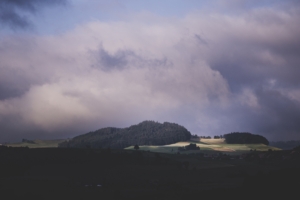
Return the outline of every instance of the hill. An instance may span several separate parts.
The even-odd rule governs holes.
[[[255,135],[250,133],[244,132],[232,132],[234,133],[225,134],[224,137],[227,144],[262,144],[269,145],[269,141],[264,137],[260,135]]]
[[[129,146],[134,145],[165,145],[188,140],[191,138],[191,133],[184,127],[174,123],[165,122],[162,124],[157,122],[151,121],[145,121],[135,125],[131,126],[127,128],[114,128],[112,127],[104,128],[75,137],[72,139],[59,144],[59,147],[84,148],[113,148],[122,149]]]

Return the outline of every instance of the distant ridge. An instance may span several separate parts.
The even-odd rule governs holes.
[[[163,124],[157,122],[151,121],[144,121],[136,125],[133,125],[127,128],[118,128],[110,127],[104,128],[75,137],[72,139],[59,144],[59,147],[78,148],[115,148],[122,149],[129,146],[134,145],[163,145],[175,143],[181,141],[188,141],[191,137],[191,133],[184,127],[175,123],[164,122]]]
[[[273,142],[275,141],[270,142],[270,145],[276,147],[286,150],[290,150],[296,147],[300,146],[300,140],[292,140],[288,141],[281,141]]]

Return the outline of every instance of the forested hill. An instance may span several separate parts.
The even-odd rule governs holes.
[[[264,137],[260,135],[255,135],[250,133],[244,132],[232,132],[234,133],[225,134],[224,136],[226,143],[231,144],[262,144],[269,145],[269,141]]]
[[[157,122],[151,121],[145,121],[135,125],[133,125],[127,128],[114,128],[110,127],[101,129],[81,135],[77,136],[70,140],[59,144],[59,147],[91,148],[124,148],[133,145],[163,145],[175,143],[181,141],[185,141],[190,139],[191,133],[184,127],[174,123],[165,122],[162,124]]]

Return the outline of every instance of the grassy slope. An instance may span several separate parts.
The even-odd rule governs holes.
[[[200,151],[181,151],[180,153],[186,154],[187,153],[215,153],[219,152],[231,154],[238,154],[248,152],[252,149],[252,150],[256,149],[258,151],[268,151],[269,149],[276,150],[281,150],[281,149],[274,147],[269,146],[262,144],[226,144],[224,140],[225,139],[193,139],[193,140],[185,142],[179,142],[174,144],[158,146],[140,146],[140,150],[155,152],[168,153],[177,153],[177,151],[178,147],[182,147],[187,145],[191,143],[195,143],[200,147]],[[133,145],[129,147],[125,148],[126,149],[133,149]]]
[[[172,154],[177,153],[178,147],[182,147],[190,144],[191,143],[195,143],[199,146],[201,150],[199,151],[193,150],[195,151],[181,151],[180,153],[184,154],[195,153],[214,153],[221,152],[231,154],[238,154],[248,152],[252,149],[252,150],[256,149],[258,151],[268,151],[269,149],[276,150],[282,150],[275,147],[268,146],[263,144],[226,144],[223,139],[202,139],[200,140],[194,139],[186,142],[179,142],[174,144],[158,146],[140,146],[140,150],[149,151],[153,152],[168,153]],[[20,143],[8,144],[7,146],[15,147],[19,147],[40,148],[54,148],[58,146],[58,143],[65,141],[63,138],[58,140],[34,140],[35,144],[29,143]],[[133,149],[133,145],[124,149]]]
[[[58,147],[58,143],[60,143],[66,140],[64,139],[58,139],[56,140],[34,140],[34,144],[32,143],[28,143],[24,142],[18,143],[7,144],[6,146],[15,147],[21,147],[38,148],[54,148]]]

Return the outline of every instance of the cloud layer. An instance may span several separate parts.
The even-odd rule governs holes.
[[[250,9],[243,13],[234,15],[209,11],[200,13],[191,13],[182,19],[162,17],[151,15],[139,15],[123,21],[105,22],[95,21],[80,25],[64,34],[51,36],[6,36],[0,42],[0,123],[1,141],[11,141],[23,138],[63,138],[70,137],[100,128],[110,126],[124,127],[147,120],[176,122],[184,126],[194,134],[203,135],[218,135],[236,131],[247,131],[266,136],[269,140],[288,139],[300,139],[300,127],[296,120],[300,118],[300,81],[298,77],[300,73],[300,40],[299,7],[258,8]]]
[[[66,0],[0,0],[0,25],[8,26],[9,27],[13,29],[25,29],[30,28],[33,26],[30,20],[30,15],[35,14],[42,8],[45,7],[59,4],[61,5],[66,3]]]

